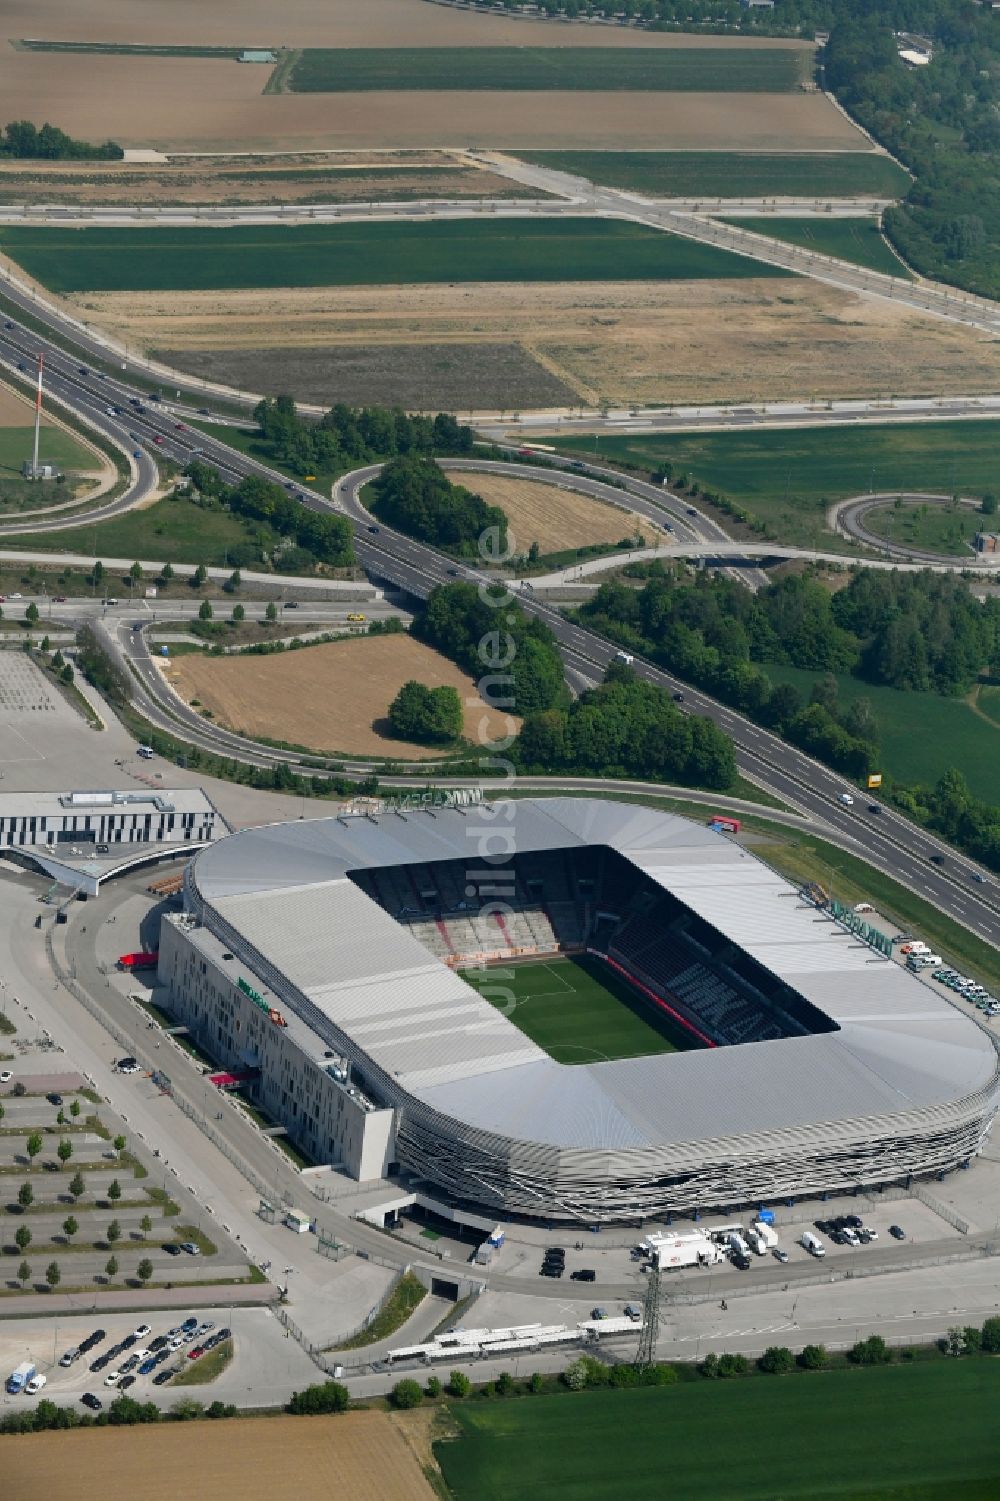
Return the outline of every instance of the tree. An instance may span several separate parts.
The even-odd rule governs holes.
[[[438,1377],[432,1375],[428,1380],[425,1390],[428,1397],[434,1399],[438,1398],[442,1391],[442,1383]]]
[[[497,1393],[501,1396],[508,1396],[513,1394],[515,1389],[515,1383],[512,1374],[508,1371],[503,1371],[497,1379],[496,1384]]]
[[[143,569],[140,562],[136,561],[131,565],[129,573],[130,582],[133,586],[141,581],[143,577]]]
[[[26,1087],[21,1080],[17,1080],[14,1084],[11,1092],[14,1097],[23,1097],[26,1093]]]
[[[120,1239],[122,1233],[120,1223],[114,1218],[109,1224],[106,1233],[106,1239],[110,1246]]]
[[[997,511],[997,497],[993,492],[989,492],[983,495],[981,508],[984,515],[993,516]]]
[[[147,1258],[143,1258],[139,1263],[135,1273],[141,1282],[146,1283],[152,1277],[154,1268],[151,1260]]]
[[[223,586],[226,592],[234,592],[240,589],[242,580],[240,570],[237,568]]]
[[[828,1352],[823,1344],[806,1344],[798,1356],[798,1365],[805,1370],[821,1370],[828,1364]]]
[[[63,1230],[68,1239],[72,1239],[79,1229],[79,1224],[75,1217],[71,1215],[63,1222]]]
[[[39,611],[37,606],[33,601],[29,603],[25,612],[25,620],[30,626],[36,624],[39,618]]]
[[[390,1399],[393,1406],[403,1410],[413,1409],[421,1405],[424,1395],[419,1382],[411,1378],[404,1378],[397,1382],[391,1390]]]
[[[31,1268],[26,1259],[19,1264],[17,1275],[18,1279],[22,1284],[22,1286],[27,1284],[31,1277]]]
[[[172,565],[166,561],[161,569],[159,577],[165,584],[169,584],[174,576],[174,571]]]
[[[738,1353],[733,1354],[725,1353],[719,1357],[718,1368],[719,1377],[724,1379],[733,1378],[748,1374],[751,1369],[750,1360],[745,1356]]]
[[[529,1391],[533,1394],[538,1394],[542,1392],[544,1388],[544,1378],[541,1372],[535,1371],[531,1376],[528,1383]]]
[[[243,622],[245,618],[245,609],[242,604],[238,603],[233,608],[231,615],[231,619],[234,624],[239,624]]]
[[[49,653],[51,646],[50,637],[47,634],[43,636],[40,646],[40,650],[44,653]],[[53,665],[55,665],[54,658],[53,660]]]
[[[447,1389],[450,1395],[460,1399],[466,1397],[471,1389],[471,1382],[465,1374],[458,1370],[453,1370],[450,1374]]]
[[[119,1269],[119,1262],[113,1254],[106,1263],[105,1272],[109,1280],[113,1280],[117,1276]]]
[[[198,564],[192,576],[192,583],[193,587],[200,588],[206,581],[208,576],[205,564]]]
[[[58,1265],[55,1261],[51,1261],[46,1269],[46,1281],[51,1289],[55,1289],[58,1285],[61,1279],[61,1273]]]
[[[60,650],[58,648],[52,656],[52,665],[53,669],[60,669],[64,664],[64,659]],[[44,640],[43,643],[43,650],[44,646]]]
[[[350,1398],[348,1390],[340,1383],[330,1381],[312,1385],[299,1392],[294,1392],[286,1409],[291,1413],[310,1415],[343,1412],[348,1408]]]
[[[61,1163],[65,1166],[73,1155],[73,1143],[68,1139],[61,1139],[57,1147],[57,1155]]]
[[[63,1126],[66,1124],[66,1115],[64,1110],[60,1108],[58,1112],[56,1120],[58,1125]]]
[[[113,1139],[113,1146],[119,1157],[120,1158],[126,1147],[126,1137],[120,1133]]]
[[[985,1320],[981,1332],[981,1347],[984,1352],[991,1353],[1000,1353],[1000,1317],[994,1316]]]
[[[26,1181],[20,1187],[18,1193],[18,1203],[22,1209],[28,1209],[33,1202],[34,1198],[33,1188],[30,1182]]]
[[[92,583],[96,586],[101,583],[105,575],[105,569],[102,561],[96,561],[91,574]]]
[[[70,1106],[70,1114],[74,1119],[78,1118],[81,1112],[81,1106],[78,1099],[72,1099]]]
[[[35,1131],[29,1134],[26,1143],[26,1153],[31,1161],[42,1151],[43,1140],[40,1132]]]
[[[795,1361],[792,1351],[786,1347],[772,1346],[767,1348],[758,1361],[758,1365],[761,1371],[771,1374],[784,1374],[794,1369]]]
[[[32,1240],[32,1231],[25,1225],[20,1225],[15,1233],[14,1240],[19,1251],[23,1253],[26,1251]]]
[[[69,1184],[69,1192],[75,1200],[79,1199],[85,1191],[85,1181],[81,1173],[77,1171]]]
[[[198,614],[200,620],[204,621],[208,621],[212,619],[214,614],[213,608],[211,603],[208,599],[204,599],[200,606]]]
[[[75,676],[73,668],[69,663],[65,663],[60,672],[59,677],[61,682],[68,686],[73,684]]]
[[[579,1391],[586,1388],[588,1380],[588,1372],[586,1364],[581,1358],[570,1364],[562,1374],[562,1381],[570,1391]]]
[[[962,1331],[963,1354],[974,1354],[980,1352],[982,1345],[982,1337],[980,1329],[974,1326],[965,1326]]]
[[[409,680],[402,686],[389,708],[388,719],[393,733],[401,739],[425,743],[442,743],[456,738],[461,734],[463,721],[461,701],[456,690],[448,686],[430,688],[416,680]]]
[[[892,1358],[892,1352],[881,1335],[871,1335],[866,1339],[855,1343],[848,1353],[849,1360],[858,1365],[871,1366],[889,1363]]]
[[[265,616],[266,621],[274,623],[277,619],[277,607],[274,601],[271,601],[266,605]]]
[[[140,1228],[144,1237],[147,1237],[152,1229],[152,1218],[148,1215],[143,1215],[140,1221]]]
[[[107,1199],[113,1203],[117,1203],[122,1198],[122,1191],[121,1186],[118,1180],[114,1179],[109,1185],[107,1192]]]

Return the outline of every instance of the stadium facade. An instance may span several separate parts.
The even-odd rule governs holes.
[[[928,986],[860,941],[756,858],[716,832],[674,815],[588,798],[553,798],[295,822],[239,832],[198,853],[186,872],[183,913],[163,919],[158,973],[175,1015],[315,1160],[337,1162],[362,1181],[397,1172],[443,1201],[492,1213],[591,1224],[875,1186],[954,1168],[979,1152],[1000,1100],[1000,1057],[991,1035]],[[555,1061],[456,973],[456,967],[583,950],[601,955],[700,1044],[687,1051],[567,1065]]]

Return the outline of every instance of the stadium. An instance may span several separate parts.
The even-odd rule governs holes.
[[[337,1161],[362,1180],[398,1174],[443,1204],[550,1222],[597,1224],[875,1186],[955,1168],[979,1152],[997,1109],[1000,1061],[992,1036],[900,966],[875,952],[733,840],[676,815],[592,798],[553,798],[380,811],[243,830],[200,852],[187,867],[183,911],[161,924],[159,979],[194,1037],[319,1161]]]

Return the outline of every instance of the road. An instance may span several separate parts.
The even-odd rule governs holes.
[[[785,802],[825,821],[871,863],[939,906],[948,915],[991,943],[1000,942],[1000,895],[979,867],[884,804],[874,816],[860,797],[850,809],[837,801],[847,785],[840,776],[708,696],[637,657],[635,668],[646,679],[672,691],[685,693],[685,710],[710,717],[733,739],[739,771]],[[368,466],[340,480],[333,501],[304,486],[293,491],[305,507],[318,511],[339,510],[353,521],[359,562],[371,576],[388,582],[420,599],[455,576],[487,583],[484,572],[452,564],[440,554],[385,527],[376,528],[358,497],[361,486],[377,474],[380,466]],[[207,435],[193,435],[143,396],[144,411],[129,419],[152,446],[186,463],[194,445],[230,480],[254,473],[288,486],[284,476]],[[518,597],[527,612],[545,621],[556,635],[567,669],[583,681],[598,681],[616,652],[605,640],[565,619],[554,607],[526,592]],[[123,655],[131,652],[143,710],[155,725],[177,732],[176,702],[164,709],[162,679],[150,661],[142,632],[127,632],[138,639],[115,647]],[[105,400],[106,384],[49,343],[46,350],[69,405],[92,416],[100,405],[124,404]],[[39,346],[40,337],[16,326],[0,330],[0,359],[6,347]],[[237,739],[199,719],[197,744],[209,741],[228,755]],[[663,489],[631,481],[629,491],[663,504]],[[114,383],[126,401],[139,400],[122,381]],[[59,334],[68,341],[78,337],[72,324],[63,324]],[[104,412],[104,424],[121,423]]]

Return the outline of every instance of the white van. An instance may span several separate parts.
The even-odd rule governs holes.
[[[912,970],[919,971],[924,969],[940,967],[943,962],[941,955],[928,953],[910,954],[907,959],[907,967]]]
[[[622,650],[615,651],[615,660],[620,661],[628,665],[634,664],[634,655]]]
[[[825,1256],[825,1247],[820,1239],[812,1231],[805,1231],[800,1240],[800,1244],[812,1255],[817,1258],[821,1258]]]
[[[140,745],[137,749],[137,755],[144,759],[152,759],[154,755],[154,751],[151,747],[144,745]]]
[[[840,803],[851,808],[854,804],[854,799],[851,794],[844,792],[839,795],[839,799]]]

